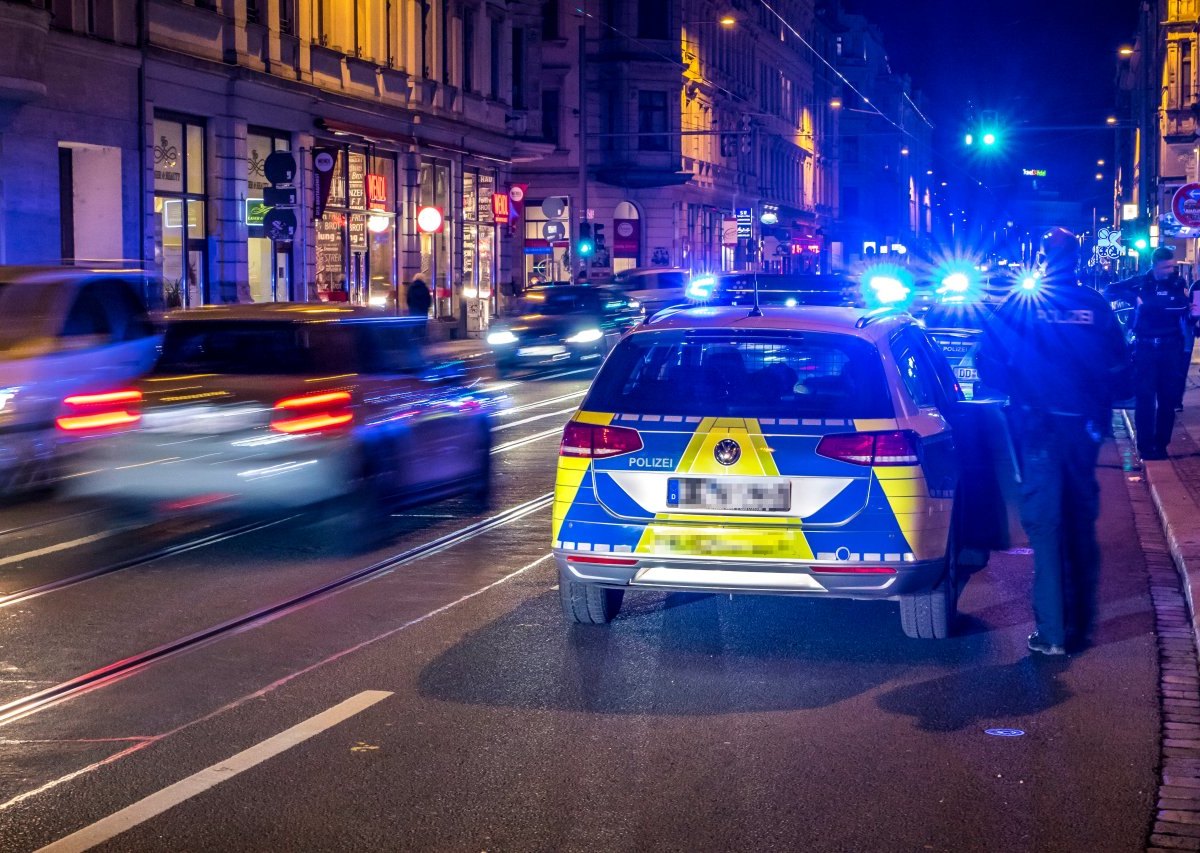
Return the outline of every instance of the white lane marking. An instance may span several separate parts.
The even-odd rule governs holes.
[[[592,371],[596,369],[595,367],[587,367],[556,373],[549,374],[538,378],[545,380],[559,378]]]
[[[505,416],[556,403],[583,396],[587,393],[587,389],[579,391],[513,407],[498,413],[499,416]]]
[[[290,728],[231,757],[196,773],[41,849],[50,853],[67,853],[71,851],[84,851],[114,838],[118,835],[229,779],[314,737],[392,695],[390,691],[371,690],[362,692]]]
[[[43,556],[77,547],[107,538],[121,531],[125,528],[118,528],[104,531],[84,537],[64,542],[8,557],[0,558],[0,566],[3,566]]]
[[[492,432],[495,432],[526,424],[552,417],[573,413],[575,410],[575,406],[570,408],[564,409],[533,416],[516,421],[492,427]]]
[[[494,454],[503,452],[532,443],[551,436],[561,435],[562,431],[562,427],[558,427],[539,433],[534,434],[525,438],[512,441],[493,447],[490,452]]]
[[[243,696],[201,717],[183,724],[174,729],[152,737],[125,750],[45,783],[34,789],[23,792],[0,804],[0,812],[40,795],[73,780],[116,762],[176,734],[236,709],[249,702],[260,699],[292,681],[342,658],[366,648],[451,609],[496,587],[534,568],[552,557],[552,552],[547,554],[477,590],[388,631],[352,646],[304,668],[289,674],[254,692]]]

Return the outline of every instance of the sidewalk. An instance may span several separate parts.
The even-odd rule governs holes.
[[[1194,362],[1189,373],[1184,399],[1184,411],[1177,416],[1174,438],[1169,446],[1169,460],[1143,462],[1143,470],[1173,558],[1180,572],[1185,595],[1188,601],[1193,633],[1200,639],[1200,621],[1197,617],[1197,608],[1200,603],[1200,371]],[[1126,421],[1131,423],[1134,415],[1130,410]]]

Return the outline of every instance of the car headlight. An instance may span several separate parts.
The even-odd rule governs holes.
[[[388,297],[385,295],[371,295],[368,302],[371,307],[385,307],[388,302]]]
[[[566,339],[566,342],[576,344],[589,343],[597,341],[603,337],[603,333],[598,328],[588,328],[577,332]]]
[[[486,339],[488,344],[494,346],[512,344],[517,342],[517,337],[511,331],[505,330],[498,330],[489,333]]]
[[[638,309],[641,307],[641,303],[637,300],[632,298],[628,300],[628,307],[631,309]]]

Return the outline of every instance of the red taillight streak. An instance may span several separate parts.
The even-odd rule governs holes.
[[[289,397],[277,401],[274,406],[276,413],[296,414],[298,416],[278,418],[271,423],[271,430],[287,434],[318,432],[343,426],[353,421],[353,413],[346,408],[352,401],[352,395],[346,391],[334,391]],[[328,411],[312,412],[308,411],[320,407],[325,407]]]
[[[141,416],[135,407],[142,402],[143,394],[134,388],[116,391],[93,394],[73,395],[63,399],[63,406],[68,411],[56,418],[56,426],[63,431],[72,432],[97,431],[129,426],[138,422]]]
[[[640,434],[634,429],[622,427],[604,426],[571,421],[565,427],[560,449],[560,456],[584,458],[605,458],[641,450],[644,446]]]
[[[104,429],[120,426],[132,425],[140,420],[140,414],[133,412],[117,411],[90,415],[72,416],[62,416],[56,419],[57,426],[64,431],[80,431]]]
[[[131,389],[119,391],[87,395],[75,395],[65,398],[64,403],[70,406],[81,406],[100,405],[110,403],[142,403],[143,396],[141,391]]]
[[[639,561],[637,559],[573,555],[568,555],[568,560],[572,562],[591,564],[626,566],[636,565]]]
[[[866,567],[836,566],[829,567],[821,566],[812,566],[811,571],[818,574],[896,574],[896,570],[888,567],[880,567],[876,566]]]
[[[864,466],[905,466],[918,465],[920,461],[917,453],[918,437],[911,431],[903,430],[874,433],[835,433],[824,436],[817,445],[817,453],[828,458]]]
[[[352,398],[350,393],[345,391],[335,391],[308,395],[300,395],[282,399],[275,403],[274,408],[286,410],[333,404],[349,404]]]

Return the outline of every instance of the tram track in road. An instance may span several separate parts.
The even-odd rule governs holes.
[[[88,509],[52,518],[29,522],[11,527],[0,529],[0,537],[4,537],[32,531],[96,514],[96,509]]]
[[[12,722],[91,691],[116,682],[165,660],[239,632],[264,624],[289,613],[385,574],[408,563],[430,556],[526,517],[551,505],[554,492],[548,492],[446,534],[277,601],[139,653],[131,655],[36,692],[0,705],[0,725]]]

